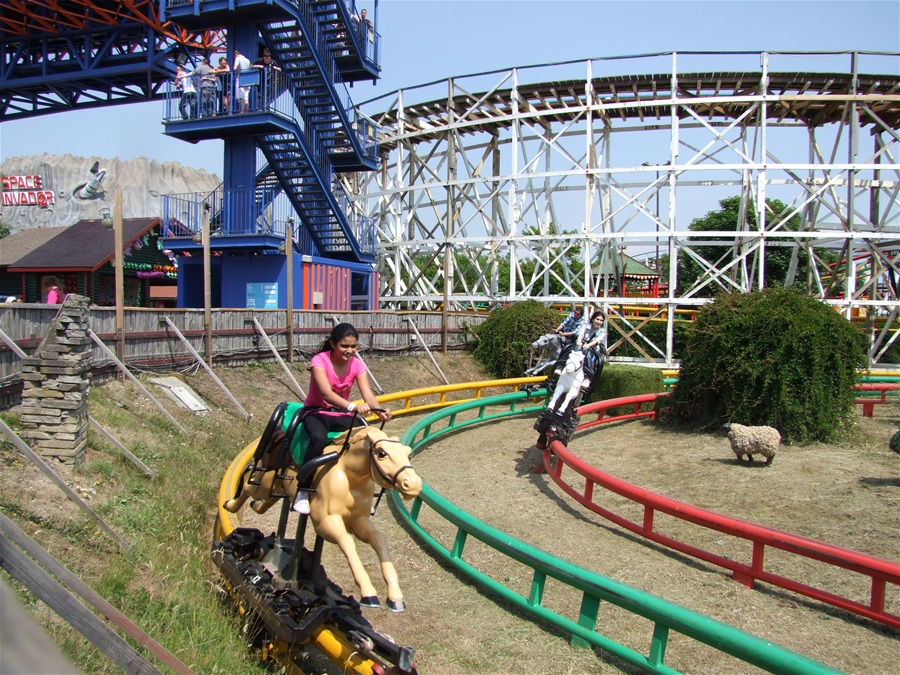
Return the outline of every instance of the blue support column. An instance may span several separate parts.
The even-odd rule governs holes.
[[[225,202],[223,231],[227,233],[247,234],[254,231],[255,205],[254,201],[257,170],[256,159],[256,141],[250,136],[224,139],[224,196]],[[259,35],[255,24],[231,25],[227,32],[228,38],[227,57],[230,68],[234,69],[234,50],[238,49],[251,63],[255,60],[259,47]],[[236,85],[231,93],[231,102],[232,110],[238,109]],[[238,81],[233,72],[233,82]]]

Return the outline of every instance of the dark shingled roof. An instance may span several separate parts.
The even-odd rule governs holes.
[[[103,225],[99,219],[83,220],[69,227],[39,247],[9,265],[8,271],[15,272],[49,269],[75,271],[94,271],[100,267],[115,256],[115,236],[112,228]],[[145,234],[160,222],[159,218],[123,219],[123,246],[126,247]]]
[[[0,239],[0,266],[12,265],[25,256],[42,246],[48,241],[66,230],[68,226],[61,227],[45,227],[29,228],[4,238]]]

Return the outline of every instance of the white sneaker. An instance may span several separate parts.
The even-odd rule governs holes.
[[[300,490],[297,494],[292,507],[292,510],[303,515],[308,515],[310,511],[309,497],[307,492]]]

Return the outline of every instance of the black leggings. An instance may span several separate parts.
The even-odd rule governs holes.
[[[328,415],[312,413],[303,418],[303,426],[309,438],[309,443],[305,455],[304,462],[322,455],[323,451],[331,442],[327,435],[331,432],[338,432],[348,430],[352,422],[356,422],[355,426],[362,426],[363,422],[360,418],[349,415]]]

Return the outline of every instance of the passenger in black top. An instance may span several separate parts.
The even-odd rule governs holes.
[[[281,70],[274,61],[268,48],[266,48],[260,58],[252,64],[255,67],[261,69],[259,93],[262,98],[260,108],[265,109],[270,108],[274,103],[278,90],[278,81],[280,78]]]

